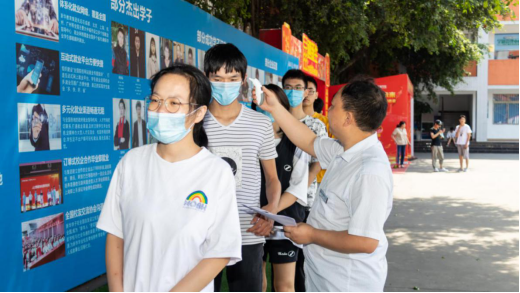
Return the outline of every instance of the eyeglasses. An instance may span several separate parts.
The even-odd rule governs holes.
[[[149,111],[155,111],[159,109],[162,104],[164,104],[166,108],[167,111],[171,113],[177,113],[180,108],[181,105],[187,105],[198,106],[198,104],[192,103],[184,103],[180,102],[177,98],[171,97],[166,99],[162,99],[160,98],[156,95],[152,95],[145,98],[145,102]]]
[[[314,90],[310,90],[309,88],[308,93],[308,94],[313,95],[317,92]]]
[[[286,90],[293,90],[293,89],[295,90],[302,91],[306,89],[304,86],[298,85],[294,87],[290,85],[285,85],[284,88]]]

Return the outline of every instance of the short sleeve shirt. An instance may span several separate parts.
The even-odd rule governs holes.
[[[431,145],[434,146],[442,146],[441,137],[440,135],[435,138],[432,138]],[[431,128],[430,130],[431,134],[432,132],[435,136],[440,130],[441,129],[437,129]]]
[[[465,145],[468,141],[468,134],[471,134],[472,132],[472,131],[469,125],[466,124],[461,128],[460,125],[457,126],[455,132],[456,133],[459,128],[462,129],[458,132],[458,137],[456,137],[456,144],[459,145]]]
[[[318,229],[340,231],[346,231],[350,234],[379,240],[378,248],[371,254],[358,253],[354,254],[336,252],[315,244],[310,244],[304,247],[306,280],[307,291],[316,292],[383,291],[387,273],[386,253],[388,244],[383,228],[392,208],[392,199],[393,183],[391,167],[387,156],[375,133],[345,151],[338,141],[328,138],[315,138],[314,149],[320,163],[327,171],[318,192],[318,196],[307,221],[308,224]]]
[[[252,110],[242,105],[240,113],[232,124],[225,126],[219,123],[215,117],[208,111],[204,120],[204,127],[208,137],[209,142],[208,147],[211,152],[228,162],[232,168],[236,183],[236,195],[239,211],[242,235],[242,243],[245,245],[251,245],[265,242],[264,237],[260,237],[245,231],[252,226],[250,223],[254,217],[242,204],[252,207],[260,207],[261,176],[260,169],[260,160],[266,160],[275,159],[277,155],[274,139],[274,134],[271,122],[267,116]]]
[[[193,157],[179,162],[171,163],[161,158],[157,153],[157,144],[152,144],[130,150],[121,160],[116,168],[111,181],[97,227],[124,240],[123,291],[169,291],[204,258],[230,258],[230,265],[241,260],[241,239],[238,212],[236,203],[234,178],[228,164],[204,148]],[[212,281],[202,291],[214,291]]]

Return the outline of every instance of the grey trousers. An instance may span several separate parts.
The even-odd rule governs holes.
[[[437,164],[437,160],[438,160],[440,165],[444,164],[443,163],[444,158],[443,147],[441,146],[433,146],[431,147],[432,155],[432,164],[433,168],[438,168]]]

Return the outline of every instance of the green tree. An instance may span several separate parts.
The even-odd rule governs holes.
[[[243,30],[251,30],[251,34],[257,38],[260,28],[280,28],[284,22],[289,23],[294,35],[300,38],[303,32],[317,43],[321,54],[329,53],[331,57],[331,84],[345,83],[353,76],[360,73],[369,74],[376,77],[402,73],[407,73],[415,87],[416,96],[425,91],[431,97],[435,97],[434,86],[441,86],[451,91],[456,84],[460,82],[467,72],[463,69],[472,61],[479,61],[487,51],[487,44],[476,44],[478,28],[488,31],[501,27],[497,15],[515,17],[509,7],[512,3],[518,6],[518,0],[379,0],[351,1],[329,0],[223,0],[217,1],[197,0],[188,1],[198,6],[222,20]]]

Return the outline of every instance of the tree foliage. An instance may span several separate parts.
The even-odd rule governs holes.
[[[435,96],[433,91],[436,86],[441,86],[451,91],[457,83],[461,82],[466,73],[464,69],[470,61],[482,59],[483,54],[487,54],[487,44],[477,44],[477,29],[488,31],[501,27],[497,15],[514,16],[509,8],[509,4],[518,5],[518,0],[353,0],[349,1],[331,0],[223,0],[216,1],[197,0],[189,0],[194,4],[207,11],[223,21],[243,30],[250,29],[253,36],[258,36],[259,29],[268,28],[280,28],[286,21],[291,27],[293,34],[299,38],[303,32],[317,43],[321,54],[329,53],[331,57],[331,84],[345,83],[354,75],[361,73],[382,76],[403,73],[407,73],[415,87],[416,95],[426,91],[431,98]]]

